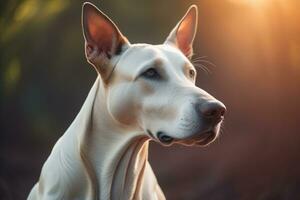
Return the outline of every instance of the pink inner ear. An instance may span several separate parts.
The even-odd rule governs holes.
[[[191,39],[192,41],[190,34],[189,36],[189,31],[185,30],[188,28],[190,28],[186,25],[187,24],[183,22],[180,26],[177,32],[177,44],[179,49],[186,55],[188,55],[190,53],[191,49]]]
[[[90,12],[87,17],[86,20],[88,31],[88,35],[87,42],[91,44],[93,46],[97,46],[99,52],[111,53],[113,46],[113,40],[117,38],[115,38],[116,31],[108,21],[102,17],[100,17],[98,13],[92,12]]]
[[[194,37],[194,32],[196,24],[195,21],[196,20],[195,17],[196,17],[194,12],[189,12],[182,22],[180,24],[177,31],[176,38],[178,47],[186,56],[190,56],[192,49],[192,44]]]

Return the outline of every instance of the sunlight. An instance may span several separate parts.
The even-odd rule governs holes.
[[[294,34],[299,30],[298,26],[299,16],[297,8],[300,3],[292,0],[228,0],[228,2],[238,6],[242,6],[246,14],[244,20],[248,20],[254,26],[247,32],[259,41],[260,50],[266,63],[265,67],[269,66],[269,70],[272,70],[272,66],[276,64],[275,59],[284,56],[289,59],[289,66],[294,69],[299,69],[300,63],[299,55],[300,51],[299,39],[298,34]],[[248,40],[241,35],[240,39],[242,42]],[[285,51],[278,50],[278,46],[284,47]],[[234,26],[232,31],[237,31]],[[241,24],[240,19],[237,19]]]
[[[244,5],[255,6],[260,6],[264,5],[272,0],[229,0],[230,2]]]

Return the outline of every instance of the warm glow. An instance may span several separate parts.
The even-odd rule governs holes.
[[[230,0],[230,2],[242,4],[247,5],[256,6],[260,6],[265,4],[266,3],[272,1],[270,0]]]

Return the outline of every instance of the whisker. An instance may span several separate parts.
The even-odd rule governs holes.
[[[195,59],[197,60],[192,60],[192,62],[200,62],[204,60],[202,59]]]
[[[203,58],[207,58],[207,56],[198,56],[200,57],[196,57],[192,58],[192,60],[203,59]]]
[[[199,64],[206,70],[207,74],[211,74],[211,72],[209,68],[202,64]]]
[[[206,60],[202,59],[199,59],[191,61],[194,63],[198,63],[203,62],[211,65],[215,67],[216,67],[216,63],[215,65],[213,62]]]
[[[211,74],[211,71],[204,65],[200,63],[194,63],[194,66],[200,68],[201,69],[208,74]]]
[[[192,62],[196,62],[201,61],[207,63],[211,65],[216,66],[214,63],[204,58],[207,58],[209,56],[198,56],[200,57],[195,57],[191,59]]]
[[[207,74],[211,74],[211,72],[209,68],[205,65],[203,64],[205,63],[211,65],[209,66],[217,67],[215,66],[217,65],[212,62],[204,58],[207,58],[207,56],[199,56],[201,57],[196,57],[192,59],[192,63],[197,67],[201,69],[207,73]]]
[[[200,59],[202,60],[197,60],[197,62],[204,62],[213,66],[216,67],[216,63],[215,65],[213,62],[206,60]]]

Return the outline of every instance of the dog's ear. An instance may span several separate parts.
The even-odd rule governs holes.
[[[96,7],[92,4],[87,2],[83,4],[82,11],[82,21],[83,33],[85,40],[85,51],[88,62],[90,62],[103,77],[104,78],[108,77],[112,70],[111,63],[110,61],[112,57],[119,54],[130,44],[127,39],[123,36],[115,24],[103,13]]]
[[[184,16],[170,33],[165,42],[165,44],[169,44],[174,45],[181,50],[183,54],[187,56],[189,58],[191,58],[193,54],[193,47],[192,47],[195,36],[197,30],[198,16],[198,10],[196,5],[192,5],[188,10]]]

